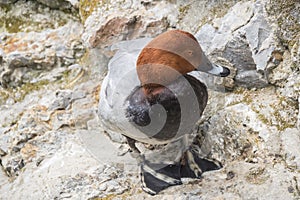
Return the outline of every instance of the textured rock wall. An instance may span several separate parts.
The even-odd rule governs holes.
[[[154,0],[140,1],[121,0],[113,1],[24,1],[0,1],[0,114],[0,199],[64,199],[94,199],[98,198],[117,199],[300,199],[300,69],[299,0],[282,1],[276,0],[244,1],[158,1]],[[166,30],[176,28],[189,31],[195,35],[205,52],[213,61],[230,67],[233,73],[227,79],[215,79],[211,77],[201,76],[209,86],[209,103],[196,129],[203,156],[219,160],[224,166],[221,170],[203,174],[203,180],[185,180],[183,185],[170,188],[153,198],[140,190],[136,161],[128,154],[128,148],[121,135],[109,133],[101,127],[96,113],[103,76],[107,73],[107,63],[116,51],[109,47],[119,42],[144,37],[153,37]],[[126,42],[114,46],[125,50],[140,46],[136,42]]]

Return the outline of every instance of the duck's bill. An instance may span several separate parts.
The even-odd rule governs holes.
[[[201,58],[201,62],[200,63],[196,69],[198,71],[200,71],[211,74],[215,76],[224,77],[228,76],[230,74],[230,70],[226,67],[221,66],[213,63],[206,57],[204,53],[203,53]]]
[[[226,67],[221,66],[216,64],[212,64],[212,68],[211,69],[207,71],[207,73],[217,76],[224,77],[228,76],[230,74],[230,70]]]

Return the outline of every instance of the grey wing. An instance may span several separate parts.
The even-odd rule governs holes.
[[[143,47],[148,43],[149,39],[140,39],[138,40],[122,42],[113,46],[112,49],[118,48],[118,50],[111,60],[109,61],[108,68],[108,72],[102,83],[101,88],[100,95],[100,99],[98,107],[98,114],[101,122],[107,129],[107,131],[110,131],[122,133],[127,133],[124,131],[128,129],[130,125],[125,117],[125,112],[124,103],[127,97],[130,93],[139,83],[136,71],[136,61],[139,54]]]

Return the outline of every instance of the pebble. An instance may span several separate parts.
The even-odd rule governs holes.
[[[3,149],[0,148],[0,155],[1,157],[7,155],[7,151],[6,153]]]

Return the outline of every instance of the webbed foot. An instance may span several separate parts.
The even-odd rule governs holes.
[[[196,178],[200,178],[202,173],[206,171],[219,170],[222,166],[219,162],[206,159],[200,157],[197,153],[192,150],[187,150],[184,155],[181,162],[181,169],[180,174],[181,172],[181,177]]]
[[[222,165],[218,162],[202,158],[198,152],[192,148],[185,151],[181,158],[181,161],[177,160],[177,161],[171,164],[161,163],[154,163],[146,160],[144,156],[135,145],[135,140],[128,138],[127,139],[130,147],[134,156],[138,160],[140,167],[140,174],[142,186],[142,189],[149,194],[154,195],[167,188],[171,186],[178,185],[182,185],[181,178],[185,177],[192,178],[200,178],[203,172],[208,171],[221,169]]]
[[[141,164],[141,174],[142,189],[146,192],[152,195],[154,195],[170,186],[179,185],[183,184],[182,183],[180,179],[180,168],[181,168],[180,164],[173,164],[175,165],[169,164],[170,165],[162,164],[156,164],[145,161],[145,162]]]

